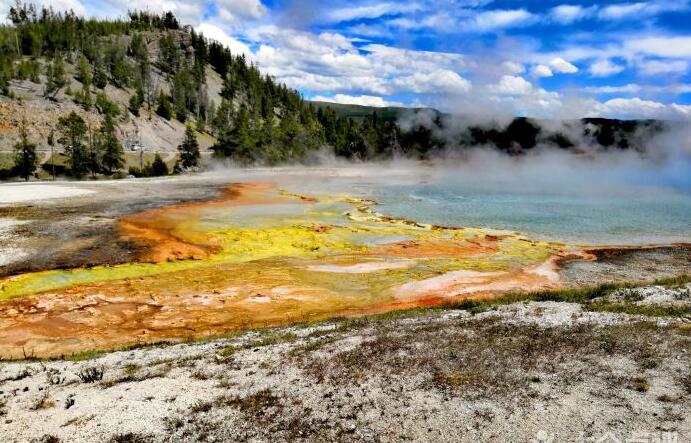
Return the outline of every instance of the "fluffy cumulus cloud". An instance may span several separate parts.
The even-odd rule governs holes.
[[[615,63],[608,59],[604,59],[600,60],[596,60],[589,66],[588,70],[591,75],[595,77],[604,77],[619,73],[623,71],[625,67]]]
[[[511,10],[493,10],[481,12],[466,20],[462,24],[467,29],[482,31],[492,31],[504,28],[526,25],[535,20],[536,16],[524,9],[513,9]]]
[[[536,77],[551,77],[554,75],[553,72],[549,66],[544,65],[540,64],[533,67],[531,71],[532,75]]]
[[[572,74],[578,72],[578,68],[572,64],[560,57],[555,57],[557,58],[552,59],[549,63],[550,68],[555,72],[559,73]]]
[[[533,88],[530,82],[519,76],[506,75],[501,77],[500,81],[496,85],[492,86],[492,89],[495,93],[513,96],[530,94],[532,92]]]
[[[252,56],[265,71],[293,87],[305,90],[309,93],[347,93],[352,97],[401,95],[406,94],[455,94],[468,92],[473,84],[460,74],[468,67],[463,55],[450,53],[410,50],[379,44],[372,44],[356,47],[353,41],[337,33],[325,33],[316,34],[270,26],[265,26],[248,32],[253,40],[262,42]]]
[[[674,103],[668,105],[660,102],[633,97],[634,98],[615,98],[602,103],[597,104],[594,108],[594,113],[605,116],[616,116],[626,118],[639,118],[643,117],[654,118],[665,118],[669,119],[682,118],[688,118],[691,114],[691,106]]]
[[[235,38],[228,35],[224,30],[217,26],[209,23],[203,23],[196,27],[196,31],[203,34],[208,38],[216,41],[228,47],[234,54],[252,54],[250,48],[245,44]]]

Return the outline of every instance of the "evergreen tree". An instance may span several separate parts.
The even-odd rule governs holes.
[[[87,133],[87,126],[83,119],[76,112],[72,111],[71,113],[58,119],[58,129],[60,133],[59,143],[63,145],[65,154],[66,155],[71,172],[74,177],[81,178],[86,172],[88,168],[88,157],[84,140]]]
[[[137,90],[130,98],[129,101],[128,108],[131,113],[136,116],[139,116],[139,110],[143,103],[143,93],[141,90]]]
[[[91,109],[92,101],[90,89],[91,90],[92,76],[89,64],[84,54],[82,54],[79,61],[78,72],[76,77],[82,84],[82,91],[76,94],[75,101],[81,104],[87,111]]]
[[[200,158],[200,154],[198,142],[192,126],[188,124],[186,127],[185,136],[182,144],[178,148],[180,155],[181,166],[184,168],[189,168],[198,166]]]
[[[44,97],[50,98],[54,98],[60,90],[66,85],[65,70],[62,58],[58,55],[52,62],[48,64],[46,72],[47,82],[44,91]]]
[[[215,157],[220,158],[232,158],[237,161],[245,163],[249,163],[254,160],[253,155],[253,149],[254,145],[250,131],[249,116],[245,107],[242,106],[232,127],[224,131],[212,148]]]
[[[164,119],[169,120],[172,116],[173,111],[171,103],[169,98],[166,94],[161,91],[159,96],[157,110],[156,108],[156,113]]]
[[[167,165],[162,159],[159,153],[156,153],[154,160],[151,166],[151,174],[154,176],[163,176],[168,175],[169,171]]]
[[[118,105],[114,102],[109,99],[107,95],[103,92],[98,92],[96,99],[96,107],[101,114],[110,116],[114,118],[118,115],[120,111]]]
[[[116,128],[114,118],[107,113],[99,130],[98,139],[100,150],[102,156],[101,163],[108,174],[112,174],[112,172],[124,166],[124,151],[122,145],[117,138],[116,133]]]
[[[28,181],[30,176],[35,172],[38,162],[36,151],[36,145],[29,141],[26,126],[26,121],[22,121],[20,128],[21,139],[15,146],[15,170],[18,175]]]
[[[108,80],[107,74],[102,60],[102,57],[99,52],[94,59],[94,63],[93,82],[96,87],[100,89],[104,89],[107,86]]]

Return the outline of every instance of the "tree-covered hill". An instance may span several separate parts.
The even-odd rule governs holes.
[[[432,109],[376,108],[305,101],[301,94],[261,72],[244,54],[238,54],[181,24],[172,13],[130,12],[126,18],[116,20],[86,19],[70,13],[18,3],[9,11],[9,24],[0,27],[0,153],[13,152],[14,164],[10,167],[0,165],[0,177],[19,175],[29,177],[37,166],[79,177],[120,174],[128,164],[124,152],[144,142],[151,155],[155,152],[174,152],[177,145],[180,154],[166,157],[173,171],[197,167],[200,155],[191,160],[187,146],[219,159],[230,159],[240,164],[274,164],[307,160],[317,150],[328,149],[340,157],[365,159],[384,158],[396,155],[422,158],[443,150],[456,150],[484,144],[516,155],[540,144],[571,148],[587,143],[603,148],[639,147],[639,138],[652,135],[661,125],[655,122],[630,122],[596,119],[568,122],[560,126],[520,117],[507,124],[459,124],[459,119]],[[143,153],[138,167],[129,168],[134,175],[147,175],[162,170],[160,156],[143,169]]]

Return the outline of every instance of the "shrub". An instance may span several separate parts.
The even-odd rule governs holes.
[[[91,383],[102,380],[105,371],[103,367],[88,367],[78,372],[77,375],[83,383]]]

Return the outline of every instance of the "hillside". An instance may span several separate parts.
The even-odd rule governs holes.
[[[371,159],[398,156],[421,158],[476,146],[491,146],[515,156],[540,145],[569,149],[644,149],[646,142],[663,128],[662,122],[595,119],[561,122],[519,118],[503,123],[488,119],[479,125],[476,119],[446,114],[427,108],[372,107],[305,101],[300,94],[260,72],[243,54],[232,54],[229,49],[196,33],[191,27],[182,27],[171,13],[160,15],[132,11],[127,19],[113,20],[84,19],[71,13],[58,13],[30,5],[12,8],[9,17],[12,24],[0,27],[0,179],[28,175],[38,166],[37,177],[44,177],[52,173],[80,176],[121,176],[128,171],[135,175],[158,175],[195,167],[213,157],[245,165],[311,161],[317,151],[328,150],[343,158]],[[177,154],[180,144],[191,153],[186,157]],[[168,166],[152,168],[155,160]]]
[[[411,114],[416,114],[422,112],[430,112],[437,115],[441,115],[441,112],[432,108],[418,108],[396,107],[378,107],[350,104],[346,104],[317,101],[308,101],[317,109],[324,109],[329,108],[333,110],[338,117],[350,118],[358,120],[362,120],[372,116],[375,112],[380,120],[385,121],[397,122],[402,117]]]

